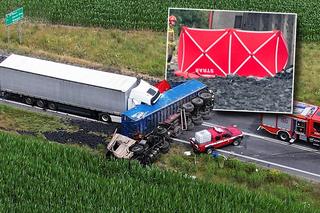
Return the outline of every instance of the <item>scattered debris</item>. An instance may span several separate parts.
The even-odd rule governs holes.
[[[69,132],[62,130],[54,132],[46,132],[42,134],[49,140],[64,144],[73,144],[86,145],[92,148],[96,148],[100,144],[105,144],[107,140],[107,138],[103,136],[101,136],[81,130],[76,132]]]
[[[215,93],[215,109],[236,110],[266,111],[291,112],[293,72],[288,71],[277,73],[275,77],[260,78],[248,77],[242,77],[235,75],[229,75],[226,77],[202,78],[196,79],[201,81],[209,87]],[[174,76],[173,71],[167,71],[167,80],[173,85],[179,83],[186,81],[186,78]]]

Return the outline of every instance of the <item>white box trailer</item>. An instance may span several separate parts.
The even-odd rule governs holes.
[[[128,106],[132,106],[132,102],[136,103],[147,102],[144,100],[135,100],[132,91],[137,90],[136,94],[146,93],[142,97],[149,97],[150,104],[156,101],[160,95],[157,89],[150,85],[144,82],[142,90],[139,87],[139,80],[135,77],[127,76],[90,69],[59,63],[23,56],[13,54],[4,59],[0,64],[0,92],[3,94],[11,94],[18,95],[23,98],[29,104],[35,104],[41,107],[49,106],[49,108],[55,108],[60,105],[68,106],[92,111],[97,113],[99,118],[105,121],[109,120],[111,115],[115,115],[120,116],[122,112],[128,110]]]

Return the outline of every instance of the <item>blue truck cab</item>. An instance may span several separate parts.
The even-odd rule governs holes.
[[[171,115],[175,114],[182,105],[187,102],[196,97],[198,93],[207,89],[207,86],[201,82],[196,80],[189,80],[165,92],[154,105],[148,105],[142,104],[135,107],[123,113],[121,119],[121,134],[133,138],[139,134],[146,135],[153,131],[159,124],[167,119]]]

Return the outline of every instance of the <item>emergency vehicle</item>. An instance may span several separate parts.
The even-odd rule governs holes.
[[[270,133],[278,136],[278,138],[284,141],[289,141],[291,144],[297,140],[301,140],[313,143],[313,145],[320,146],[320,108],[317,106],[304,103],[300,102],[294,102],[294,110],[292,115],[283,115],[261,114],[261,122],[258,130],[263,129]]]
[[[200,153],[206,152],[210,155],[214,150],[214,149],[223,147],[227,145],[232,144],[236,146],[240,145],[241,142],[243,138],[243,134],[241,130],[240,130],[235,126],[232,126],[228,127],[213,127],[205,130],[199,131],[195,133],[195,137],[189,139],[191,140],[189,141],[195,152]]]

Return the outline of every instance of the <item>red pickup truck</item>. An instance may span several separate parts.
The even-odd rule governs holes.
[[[243,138],[243,134],[241,130],[234,126],[229,126],[231,127],[213,127],[206,130],[199,131],[195,133],[195,137],[191,138],[190,139],[190,143],[192,146],[195,152],[206,152],[210,155],[212,153],[214,149],[223,147],[227,145],[232,144],[236,146],[240,145],[241,142]]]

